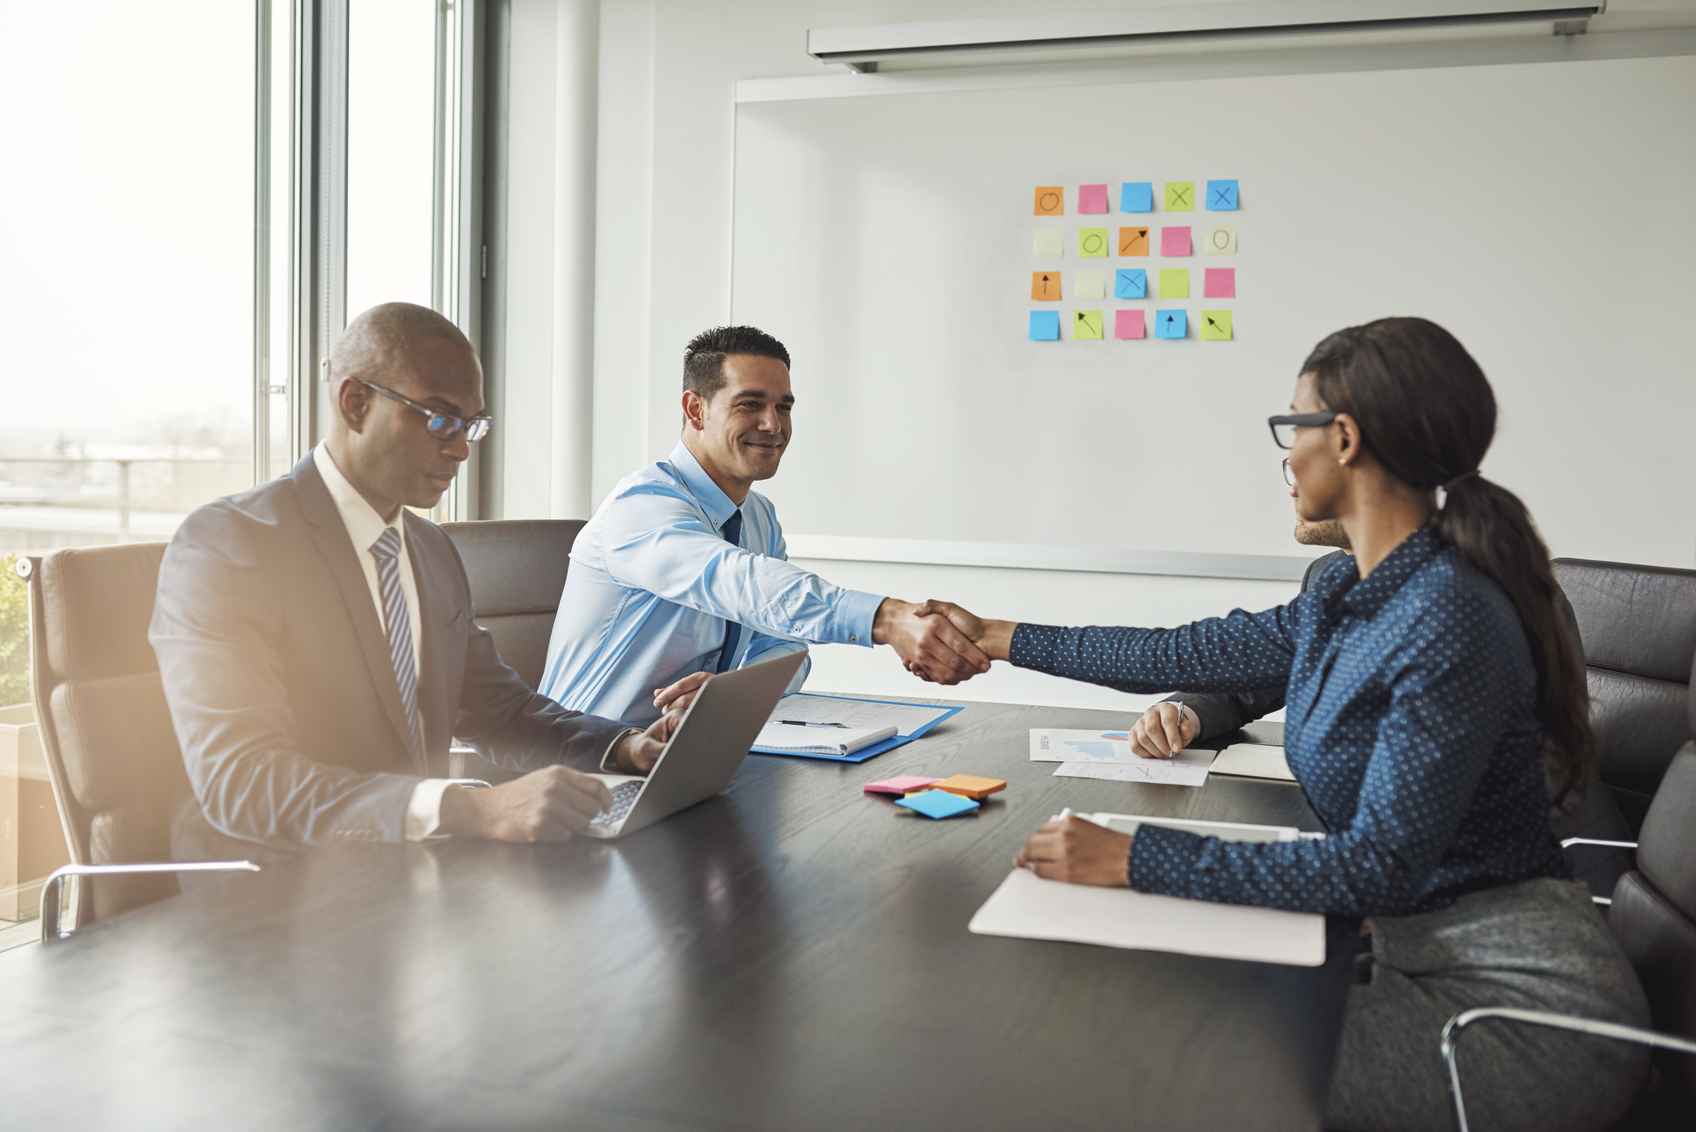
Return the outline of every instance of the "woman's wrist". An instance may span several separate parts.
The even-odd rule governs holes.
[[[984,629],[980,638],[974,642],[992,660],[1009,661],[1012,638],[1018,622],[989,620],[984,622]]]

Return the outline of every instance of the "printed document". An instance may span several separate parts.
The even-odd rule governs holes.
[[[1295,781],[1295,776],[1290,772],[1283,747],[1259,744],[1235,744],[1224,749],[1212,767],[1213,773],[1289,781]]]
[[[1169,759],[1146,759],[1133,755],[1129,761],[1064,761],[1054,772],[1054,776],[1063,777],[1187,786],[1203,786],[1217,753],[1209,750],[1184,749]]]

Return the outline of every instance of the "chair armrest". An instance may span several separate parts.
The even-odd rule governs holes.
[[[1579,845],[1586,845],[1623,848],[1636,850],[1638,843],[1606,840],[1600,840],[1574,837],[1560,841],[1560,847],[1564,849],[1570,846]]]
[[[1468,1010],[1456,1015],[1445,1024],[1441,1036],[1440,1049],[1448,1068],[1459,1132],[1469,1132],[1457,1064],[1458,1039],[1462,1030],[1473,1022],[1493,1018],[1560,1029],[1668,1049],[1688,1054],[1696,1054],[1696,1041],[1645,1029],[1568,1015],[1506,1007],[1483,1007]]]
[[[66,877],[161,873],[166,872],[261,871],[259,865],[249,860],[175,863],[97,864],[68,864],[57,869],[45,879],[41,893],[40,915],[43,943],[55,942],[71,935],[60,930],[60,908],[63,882]]]

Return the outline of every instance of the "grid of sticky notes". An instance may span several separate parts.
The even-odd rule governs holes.
[[[1152,214],[1235,213],[1240,210],[1238,179],[1036,186],[1034,196],[1033,265],[1027,338],[1032,341],[1089,341],[1146,339],[1232,341],[1236,277],[1235,265],[1192,267],[1194,255],[1235,257],[1238,237],[1236,217],[1209,217],[1197,224],[1193,216],[1162,216],[1159,223],[1147,218]],[[1207,305],[1207,300],[1231,300],[1231,306]],[[1063,262],[1071,257],[1079,261],[1075,268]],[[1188,305],[1199,298],[1201,309]]]

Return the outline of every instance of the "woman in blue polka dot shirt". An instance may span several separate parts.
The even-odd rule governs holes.
[[[1303,521],[1340,520],[1355,551],[1289,605],[1255,614],[1240,611],[1174,629],[1071,628],[981,620],[955,606],[933,603],[996,660],[1133,692],[1245,692],[1288,684],[1285,734],[1287,761],[1328,833],[1326,839],[1272,844],[1228,842],[1150,825],[1127,835],[1071,817],[1029,837],[1019,862],[1048,878],[1208,900],[1368,918],[1372,944],[1352,989],[1328,1109],[1328,1126],[1352,1130],[1452,1129],[1437,1038],[1446,1019],[1471,1006],[1508,1005],[1646,1025],[1649,1011],[1631,968],[1550,835],[1546,770],[1568,796],[1583,786],[1595,757],[1581,663],[1563,621],[1546,549],[1518,497],[1477,474],[1495,430],[1496,401],[1482,370],[1453,336],[1427,320],[1399,318],[1343,330],[1321,342],[1301,369],[1290,416],[1273,418],[1273,436],[1287,451],[1293,498]],[[1474,1129],[1587,1130],[1607,1128],[1627,1109],[1648,1068],[1641,1047],[1553,1030],[1492,1025],[1469,1037],[1465,1058],[1469,1115]]]

